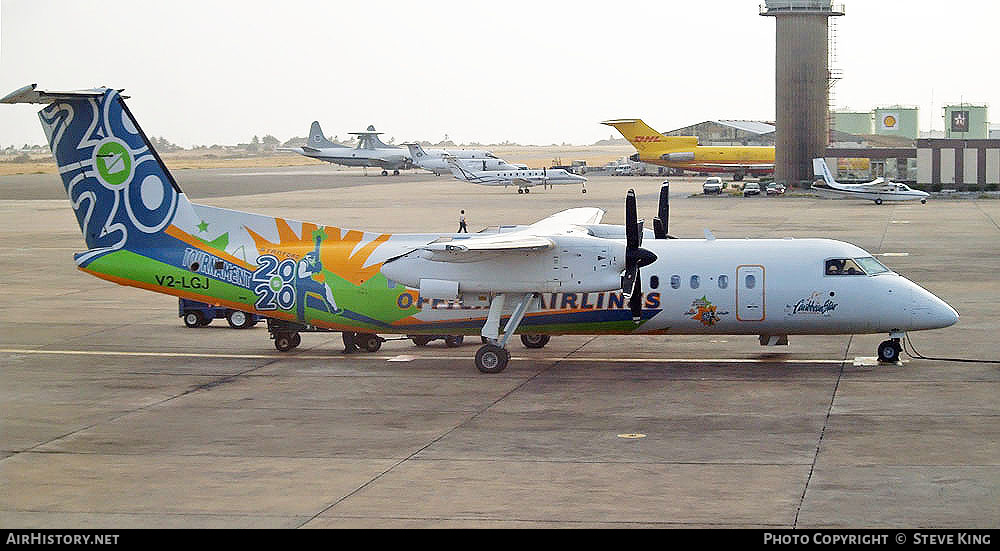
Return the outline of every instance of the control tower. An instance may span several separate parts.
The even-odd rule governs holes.
[[[768,0],[759,9],[760,16],[776,17],[776,120],[775,143],[775,181],[791,185],[808,184],[813,178],[811,158],[824,157],[828,143],[829,90],[832,80],[829,64],[829,17],[845,15],[843,5],[836,6],[829,0]]]

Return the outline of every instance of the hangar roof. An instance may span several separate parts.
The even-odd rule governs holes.
[[[757,134],[766,134],[774,132],[775,128],[774,124],[766,122],[758,121],[732,120],[716,120],[715,122],[719,124],[739,129],[740,130]]]

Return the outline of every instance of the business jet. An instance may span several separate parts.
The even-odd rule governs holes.
[[[632,190],[625,196],[625,226],[602,224],[602,208],[571,208],[534,223],[480,234],[391,234],[352,230],[195,204],[181,190],[129,110],[119,90],[104,88],[63,92],[39,90],[32,84],[0,98],[0,103],[45,103],[39,115],[87,248],[73,256],[79,270],[112,282],[265,316],[276,349],[286,352],[301,344],[301,331],[320,330],[411,335],[415,343],[434,335],[478,335],[485,341],[476,354],[475,366],[483,373],[503,372],[510,359],[507,343],[517,333],[526,347],[542,348],[554,334],[670,335],[758,335],[762,345],[786,345],[789,335],[889,334],[876,352],[883,362],[897,362],[905,332],[953,326],[959,315],[940,298],[892,271],[858,246],[828,239],[717,239],[707,230],[704,239],[676,239],[668,235],[668,186],[663,186],[652,232],[643,229]]]
[[[510,164],[503,160],[498,158],[491,152],[483,150],[467,149],[425,149],[417,143],[410,142],[401,144],[407,147],[414,166],[434,173],[439,176],[450,172],[446,156],[454,157],[465,167],[471,170],[516,170],[517,166]]]
[[[569,172],[564,169],[529,169],[525,167],[519,167],[515,169],[487,170],[470,170],[456,159],[446,157],[453,176],[457,179],[481,185],[494,186],[516,186],[519,194],[530,193],[530,187],[541,186],[547,188],[555,185],[578,184],[582,185],[582,193],[586,193],[586,178]]]
[[[388,170],[392,170],[394,175],[399,175],[399,169],[408,169],[412,167],[412,161],[404,149],[385,144],[377,137],[383,133],[377,132],[371,124],[366,131],[349,133],[358,136],[359,140],[356,148],[330,142],[324,135],[318,121],[314,121],[311,126],[308,145],[300,147],[278,148],[279,150],[295,152],[308,157],[345,166],[356,167],[379,167],[383,169],[381,173],[384,176],[388,175]]]
[[[885,201],[906,201],[919,199],[922,204],[926,204],[929,194],[923,191],[910,189],[906,184],[886,181],[882,178],[878,178],[870,182],[858,184],[843,184],[836,182],[823,158],[814,158],[813,163],[815,176],[822,178],[824,183],[814,183],[811,189],[839,195],[874,201],[875,204],[880,205]]]

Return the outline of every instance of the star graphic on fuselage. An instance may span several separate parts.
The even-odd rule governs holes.
[[[197,225],[199,232],[207,232],[207,229],[209,225],[206,221],[202,220],[200,224]]]

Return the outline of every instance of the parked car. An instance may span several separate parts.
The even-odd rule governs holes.
[[[248,313],[223,307],[219,307],[193,300],[178,298],[179,317],[183,318],[185,325],[190,328],[202,327],[210,324],[213,319],[220,318],[226,319],[231,328],[244,329],[252,327],[264,318],[255,314]]]
[[[703,193],[707,195],[710,194],[721,194],[726,185],[720,177],[710,177],[704,182],[703,187]]]
[[[630,176],[634,175],[634,169],[631,165],[623,164],[616,167],[614,172],[616,176]]]
[[[766,195],[783,195],[786,191],[786,187],[782,184],[772,182],[767,184],[765,188]]]
[[[743,196],[746,197],[753,195],[761,195],[761,189],[759,184],[754,182],[750,182],[743,185]]]

